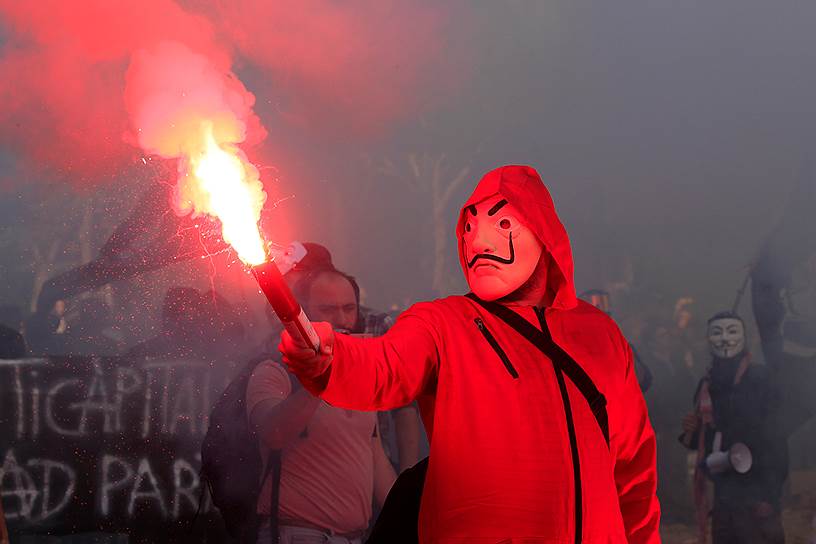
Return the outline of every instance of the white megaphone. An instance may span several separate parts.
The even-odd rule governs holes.
[[[752,463],[752,455],[749,448],[743,443],[738,442],[733,444],[728,451],[722,451],[722,433],[716,431],[713,442],[712,453],[707,456],[705,460],[705,464],[710,474],[717,474],[732,470],[740,474],[745,474],[751,469]]]

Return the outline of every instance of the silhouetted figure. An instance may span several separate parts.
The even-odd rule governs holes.
[[[690,523],[693,519],[693,509],[690,480],[687,467],[687,451],[675,440],[682,430],[677,415],[687,412],[689,399],[694,393],[696,381],[687,363],[684,346],[668,321],[656,321],[649,326],[645,332],[644,352],[650,363],[653,379],[651,387],[645,394],[650,418],[657,437],[658,494],[661,504],[663,520],[667,523]]]
[[[591,289],[580,294],[579,297],[599,309],[612,316],[612,310],[610,296],[607,291],[599,289]],[[653,379],[652,372],[642,359],[634,346],[630,343],[633,354],[637,379],[642,392],[646,392],[651,385]]]
[[[4,325],[0,325],[0,359],[18,359],[26,357],[27,351],[23,336],[17,331]]]
[[[0,325],[3,325],[19,332],[22,332],[23,326],[23,312],[19,306],[11,305],[0,305]]]
[[[114,324],[113,316],[108,306],[95,296],[82,299],[75,299],[69,302],[65,317],[67,325],[64,335],[64,354],[88,356],[115,356],[120,354],[124,348],[121,334]]]
[[[161,330],[157,336],[137,344],[127,351],[126,356],[131,357],[173,358],[178,359],[186,358],[207,360],[224,358],[232,356],[241,349],[244,336],[244,328],[236,311],[224,298],[214,292],[200,293],[197,289],[189,287],[172,287],[166,292],[161,314]]]
[[[24,320],[24,329],[31,354],[35,356],[62,355],[68,352],[66,345],[65,334],[67,327],[67,323],[65,319],[65,301],[57,300],[50,309],[39,310]]]

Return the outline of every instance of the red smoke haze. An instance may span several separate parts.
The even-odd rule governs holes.
[[[265,132],[252,107],[256,99],[280,105],[279,114],[265,122],[288,123],[318,131],[343,131],[348,134],[374,135],[390,123],[414,114],[427,103],[430,84],[441,84],[439,62],[448,15],[433,5],[420,2],[337,2],[326,0],[291,2],[252,1],[88,0],[81,2],[0,0],[0,26],[4,42],[0,51],[0,146],[20,156],[27,172],[34,176],[46,174],[81,186],[103,183],[141,156],[161,151],[145,131],[173,117],[172,108],[208,107],[240,121],[229,130],[238,130],[248,146],[263,139]],[[232,72],[236,64],[253,72],[254,97]],[[199,63],[177,61],[186,55]]]

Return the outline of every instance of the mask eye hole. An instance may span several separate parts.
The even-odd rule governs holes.
[[[470,233],[472,229],[470,222],[467,222],[465,226],[465,232]]]
[[[515,231],[520,224],[513,215],[504,215],[497,220],[495,224],[495,228],[504,235],[508,235],[510,232]]]

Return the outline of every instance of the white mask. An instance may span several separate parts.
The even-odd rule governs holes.
[[[499,195],[495,195],[477,204],[468,207],[463,235],[464,253],[467,266],[466,275],[469,287],[481,300],[492,301],[507,296],[515,292],[527,282],[536,270],[543,250],[543,246],[531,229],[524,224],[521,212]]]
[[[745,334],[744,325],[742,321],[736,318],[728,317],[721,318],[712,320],[708,325],[708,331],[707,336],[711,353],[716,357],[724,359],[733,357],[740,354],[745,348]]]

